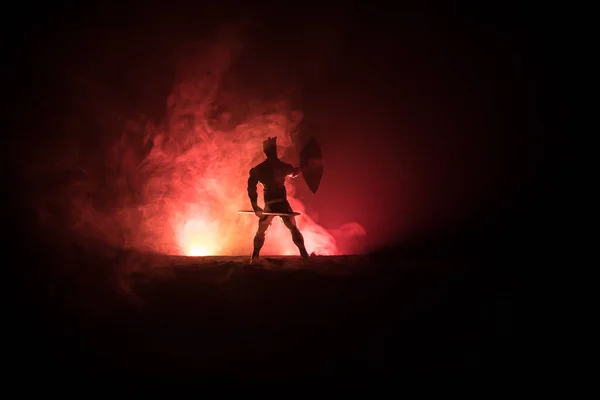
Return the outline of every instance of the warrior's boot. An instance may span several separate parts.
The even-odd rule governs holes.
[[[261,219],[259,223],[259,228],[254,238],[253,243],[253,251],[252,256],[250,262],[252,264],[259,262],[259,258],[260,252],[264,244],[265,240],[265,233],[267,228],[271,221]]]
[[[250,262],[250,264],[255,264],[259,262],[259,257],[260,249],[256,249],[256,247],[253,251],[252,256]]]
[[[296,245],[299,250],[301,258],[303,259],[307,259],[308,255],[307,251],[305,247],[304,240],[303,236],[295,224],[290,227],[290,229],[291,233],[294,244]]]
[[[305,250],[304,246],[303,246],[299,248],[301,257],[304,260],[308,259],[309,256],[306,249]]]

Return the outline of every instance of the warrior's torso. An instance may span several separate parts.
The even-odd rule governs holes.
[[[294,167],[278,159],[269,158],[255,167],[251,169],[250,174],[251,179],[262,184],[264,191],[264,198],[265,202],[270,202],[275,200],[286,199],[286,195],[285,180],[287,176],[293,173]]]

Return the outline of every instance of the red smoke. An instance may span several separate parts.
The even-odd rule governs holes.
[[[279,157],[298,166],[298,154],[302,146],[295,130],[302,119],[302,111],[291,108],[289,101],[240,101],[222,88],[225,75],[233,59],[233,53],[227,43],[215,42],[202,44],[186,54],[180,65],[177,78],[168,101],[168,118],[162,125],[131,124],[113,148],[108,165],[118,170],[117,191],[125,194],[129,188],[135,188],[135,196],[123,196],[114,214],[108,218],[84,205],[82,218],[97,230],[108,232],[99,222],[108,219],[119,226],[124,247],[170,254],[197,256],[250,254],[258,219],[251,215],[239,215],[237,210],[250,208],[246,187],[249,170],[264,159],[261,142],[269,136],[278,136]],[[305,184],[300,177],[287,183],[288,198],[293,209],[301,213],[296,219],[304,238],[308,252],[323,255],[339,255],[335,235],[351,235],[364,234],[362,228],[354,223],[330,233],[307,214],[301,201],[294,197],[297,184]],[[298,255],[289,232],[279,219],[275,219],[268,232],[263,254],[280,255]],[[135,148],[151,145],[151,150],[142,157],[138,157]],[[228,111],[218,110],[221,99],[229,99]]]

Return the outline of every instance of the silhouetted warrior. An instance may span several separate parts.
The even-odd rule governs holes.
[[[258,228],[254,240],[254,249],[251,262],[258,262],[259,254],[265,240],[265,234],[272,221],[274,216],[261,214],[264,212],[280,212],[285,213],[293,211],[287,199],[286,189],[284,184],[286,177],[297,177],[301,170],[281,161],[277,155],[276,137],[269,137],[263,144],[263,150],[267,159],[250,170],[247,189],[253,210],[259,218]],[[291,231],[293,241],[298,248],[303,259],[308,257],[304,244],[304,239],[296,224],[295,216],[281,216],[284,225]],[[261,209],[257,203],[257,185],[260,181],[263,186],[265,209]]]

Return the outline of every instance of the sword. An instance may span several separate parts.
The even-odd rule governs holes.
[[[297,212],[287,212],[289,213],[283,212],[262,212],[263,215],[268,216],[296,216],[301,214]],[[239,210],[238,213],[241,214],[250,214],[254,215],[255,213],[254,211],[250,210]]]

